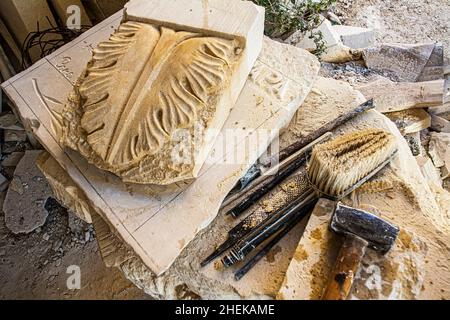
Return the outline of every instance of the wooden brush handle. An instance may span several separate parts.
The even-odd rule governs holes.
[[[333,271],[332,271],[328,285],[322,297],[322,300],[345,300],[349,294],[352,287],[355,276],[366,249],[368,242],[358,236],[347,235],[338,255]]]

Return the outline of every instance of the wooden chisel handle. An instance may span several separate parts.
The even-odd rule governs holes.
[[[330,277],[328,285],[322,297],[322,300],[343,300],[347,299],[353,284],[354,278],[367,248],[368,242],[357,236],[347,235],[340,250],[333,270]]]

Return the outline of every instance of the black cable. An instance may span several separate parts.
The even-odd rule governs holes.
[[[26,69],[32,65],[33,61],[31,56],[31,52],[34,48],[38,48],[40,52],[40,58],[43,58],[79,36],[90,28],[90,26],[83,26],[79,29],[70,29],[66,27],[52,26],[49,28],[41,31],[40,28],[39,23],[37,23],[37,31],[28,34],[22,46],[22,68]]]

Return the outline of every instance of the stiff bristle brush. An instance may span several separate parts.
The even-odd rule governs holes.
[[[335,200],[341,199],[350,193],[372,177],[388,164],[397,151],[395,137],[391,134],[382,130],[376,129],[368,129],[344,135],[324,143],[315,147],[312,151],[307,170],[308,179],[313,187],[322,195],[328,198]]]
[[[312,152],[307,171],[307,175],[311,185],[321,197],[328,198],[335,201],[342,199],[376,174],[390,162],[397,150],[394,135],[378,129],[369,129],[344,135],[315,147]],[[351,291],[354,279],[367,247],[372,247],[379,251],[384,251],[392,246],[399,232],[398,228],[372,214],[364,211],[334,203],[322,198],[313,210],[318,210],[324,215],[331,215],[330,229],[336,233],[344,235],[343,243],[340,249],[334,266],[330,274],[328,283],[321,298],[325,300],[346,300]],[[334,212],[323,212],[329,210]]]

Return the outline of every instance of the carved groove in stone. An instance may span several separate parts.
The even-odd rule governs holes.
[[[54,98],[48,96],[42,93],[37,81],[37,79],[33,78],[32,81],[34,91],[36,95],[45,108],[48,112],[51,118],[52,129],[55,133],[57,137],[61,135],[61,128],[63,124],[63,120],[61,112],[63,105],[60,101]]]
[[[237,40],[230,40],[214,37],[206,37],[195,33],[172,30],[164,27],[158,28],[149,24],[134,22],[127,22],[122,24],[116,33],[107,41],[103,42],[94,50],[93,57],[69,100],[65,116],[67,122],[63,143],[75,149],[100,168],[114,172],[129,182],[144,183],[154,183],[165,178],[160,172],[146,176],[155,164],[161,166],[162,172],[169,167],[177,172],[171,175],[181,174],[190,168],[176,168],[169,158],[167,149],[172,147],[173,136],[178,129],[185,129],[192,134],[194,126],[199,124],[206,128],[214,117],[219,97],[228,85],[241,51]]]

